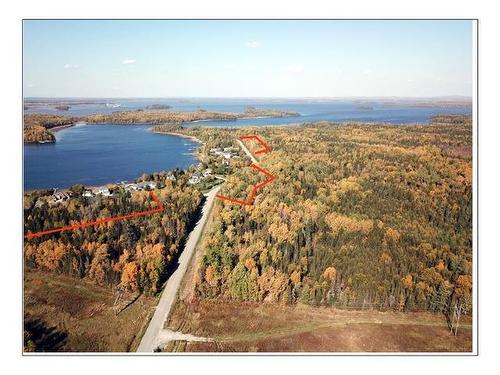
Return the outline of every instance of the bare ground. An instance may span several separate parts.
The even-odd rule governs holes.
[[[212,342],[198,342],[179,340],[171,342],[164,350],[193,352],[206,351],[243,352],[472,352],[472,332],[469,316],[465,319],[457,337],[450,334],[444,317],[428,313],[406,313],[371,311],[349,311],[330,308],[303,306],[282,306],[267,304],[212,301],[204,301],[194,304],[178,302],[169,321],[169,329],[212,339]]]

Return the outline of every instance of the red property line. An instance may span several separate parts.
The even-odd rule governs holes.
[[[253,163],[249,166],[264,174],[268,177],[268,179],[258,184],[254,185],[251,193],[249,197],[246,201],[240,200],[222,195],[218,194],[215,196],[220,199],[243,205],[252,205],[254,201],[255,196],[257,192],[257,190],[263,187],[271,182],[275,179],[275,176]]]
[[[265,153],[271,151],[271,147],[266,144],[258,135],[251,135],[249,136],[244,136],[240,137],[240,140],[243,140],[254,139],[263,146],[263,148],[254,152],[256,154]]]
[[[124,215],[96,220],[97,221],[84,222],[57,228],[50,230],[37,232],[35,233],[30,233],[24,236],[26,238],[32,238],[64,231],[71,230],[88,227],[121,220],[128,219],[133,217],[142,216],[163,212],[164,208],[162,203],[153,192],[154,191],[150,191],[149,194],[158,207],[155,209],[144,211],[132,213]]]
[[[256,195],[258,190],[273,181],[276,177],[269,172],[255,164],[253,162],[250,167],[267,176],[267,180],[257,184],[253,186],[250,196],[247,200],[241,200],[229,197],[223,195],[217,194],[216,197],[217,198],[241,205],[253,205],[254,201]],[[251,136],[246,136],[240,137],[241,140],[248,139],[256,139],[263,147],[262,149],[255,151],[255,154],[268,152],[272,149],[257,135],[253,135]]]

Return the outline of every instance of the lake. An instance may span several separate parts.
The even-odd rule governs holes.
[[[472,111],[470,107],[460,108],[434,107],[416,107],[402,104],[394,105],[389,105],[380,100],[358,100],[298,99],[265,99],[199,98],[170,98],[148,99],[137,98],[135,99],[95,99],[95,103],[81,104],[70,104],[69,111],[58,111],[49,103],[39,104],[30,106],[24,113],[45,113],[78,116],[83,116],[94,113],[110,113],[116,111],[127,111],[144,110],[148,105],[158,104],[171,106],[171,111],[195,111],[199,109],[222,112],[243,112],[247,106],[253,106],[259,109],[274,109],[298,112],[302,116],[281,118],[258,118],[229,122],[209,121],[192,124],[198,126],[223,127],[232,126],[236,127],[252,125],[253,126],[286,124],[323,121],[335,121],[339,122],[354,121],[396,123],[406,124],[411,123],[427,123],[434,114],[468,114]],[[362,105],[367,105],[364,109]]]
[[[56,132],[57,143],[53,144],[31,145],[24,145],[24,189],[67,187],[75,184],[96,185],[134,179],[145,173],[186,167],[198,163],[192,154],[197,147],[197,143],[179,137],[150,133],[148,125],[79,125]],[[92,113],[106,113],[117,111],[145,109],[148,105],[159,104],[172,106],[172,111],[195,111],[199,109],[222,112],[243,112],[247,106],[253,106],[259,109],[274,109],[292,111],[300,113],[298,117],[241,119],[236,121],[203,121],[187,124],[185,126],[230,127],[280,125],[322,121],[345,122],[349,121],[394,123],[398,124],[427,123],[434,114],[471,114],[471,108],[423,107],[388,104],[381,101],[374,101],[302,99],[217,99],[199,98],[181,99],[169,98],[167,99],[97,99],[86,102],[72,102],[68,111],[58,111],[54,108],[56,101],[50,99],[30,107],[25,113],[33,112],[82,116]]]
[[[57,142],[49,144],[24,144],[24,190],[47,188],[63,188],[78,184],[95,186],[124,180],[129,181],[133,180],[145,173],[180,168],[185,168],[198,163],[194,153],[199,143],[180,137],[152,133],[148,125],[78,125],[55,132]]]

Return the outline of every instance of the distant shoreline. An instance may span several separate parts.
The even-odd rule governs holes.
[[[76,125],[80,125],[87,124],[84,122],[78,122],[74,123],[65,125],[58,126],[48,129],[49,130],[53,132],[56,132],[63,129],[75,126]]]

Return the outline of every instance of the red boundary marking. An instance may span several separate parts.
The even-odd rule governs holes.
[[[267,180],[253,186],[252,191],[249,197],[246,201],[240,200],[222,195],[218,194],[215,196],[220,199],[225,200],[242,205],[253,205],[257,190],[263,187],[273,181],[276,177],[267,171],[252,163],[252,164],[249,166],[266,175],[268,178]]]
[[[257,135],[251,135],[249,136],[244,136],[240,137],[240,140],[254,139],[263,146],[263,148],[254,152],[256,154],[264,153],[268,152],[272,150],[270,146],[269,146]]]
[[[134,217],[148,215],[162,212],[164,210],[164,206],[160,200],[156,196],[151,190],[149,194],[154,202],[159,206],[155,209],[132,213],[114,217],[101,219],[93,221],[87,222],[83,222],[75,224],[57,228],[50,230],[37,232],[35,233],[30,233],[24,236],[26,238],[31,238],[38,237],[49,234],[65,231],[94,226],[106,223],[127,219]]]
[[[217,194],[216,197],[217,198],[241,205],[253,205],[254,201],[256,195],[258,190],[273,181],[276,177],[269,172],[255,164],[253,162],[250,167],[267,176],[267,180],[257,184],[253,186],[251,193],[247,200],[241,200],[229,197],[223,195]],[[250,139],[254,139],[261,144],[263,148],[254,152],[256,154],[263,153],[271,151],[271,147],[270,147],[257,135],[252,135],[250,136],[244,136],[240,137],[240,140]]]

